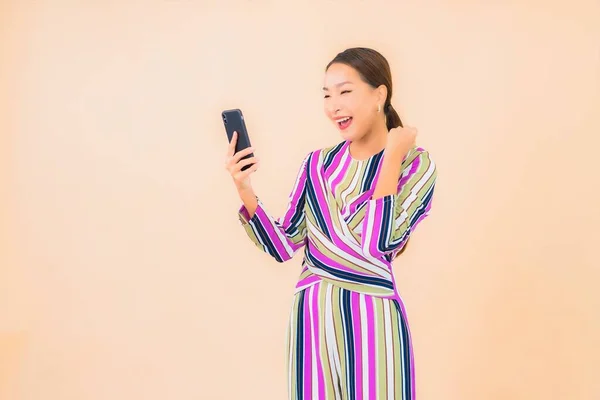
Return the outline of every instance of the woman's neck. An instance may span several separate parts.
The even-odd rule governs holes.
[[[350,143],[350,152],[353,159],[360,160],[367,159],[383,150],[386,147],[388,130],[385,124],[379,124],[361,138]]]

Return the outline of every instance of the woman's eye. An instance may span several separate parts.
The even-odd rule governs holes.
[[[351,93],[351,90],[345,90],[341,92],[342,96],[344,94]],[[326,99],[330,97],[330,95],[325,95],[324,98]]]

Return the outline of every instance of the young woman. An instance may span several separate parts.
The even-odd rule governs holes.
[[[426,150],[416,146],[416,129],[403,127],[401,121],[391,104],[392,82],[389,64],[381,54],[369,48],[350,48],[340,53],[327,65],[323,87],[325,115],[337,126],[343,140],[334,146],[310,152],[302,162],[284,215],[278,219],[271,217],[255,194],[249,178],[259,167],[257,158],[241,159],[253,150],[249,149],[234,154],[235,134],[229,146],[226,167],[231,174],[243,204],[239,212],[239,218],[249,237],[259,248],[280,262],[288,261],[304,245],[303,267],[297,284],[288,328],[287,349],[289,399],[415,399],[414,361],[410,334],[405,310],[394,280],[392,262],[404,249],[417,224],[429,214],[437,174],[435,165]],[[242,166],[255,164],[242,172]]]

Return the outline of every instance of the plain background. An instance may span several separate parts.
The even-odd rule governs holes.
[[[14,400],[195,399],[283,399],[286,395],[284,345],[288,314],[301,256],[282,266],[257,250],[248,240],[236,217],[239,201],[223,166],[226,142],[219,111],[226,108],[242,108],[263,165],[253,184],[273,216],[282,213],[299,164],[307,152],[339,142],[337,131],[323,116],[321,90],[324,66],[339,51],[351,46],[371,46],[381,51],[391,63],[395,82],[393,103],[406,123],[419,128],[419,143],[430,151],[439,167],[439,181],[431,215],[419,228],[409,249],[395,264],[396,278],[407,308],[415,345],[418,394],[420,400],[523,399],[591,400],[600,398],[600,314],[598,234],[600,196],[598,158],[600,121],[600,4],[596,1],[315,1],[4,1],[0,7],[0,188],[0,398]]]

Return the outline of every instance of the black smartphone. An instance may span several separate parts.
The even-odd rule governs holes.
[[[222,112],[222,118],[223,122],[229,142],[231,142],[234,132],[237,132],[237,140],[235,148],[235,153],[245,149],[251,146],[249,137],[242,111],[238,109],[232,109],[230,110],[226,110]],[[252,164],[242,167],[242,171],[251,168]],[[243,160],[254,156],[254,154],[252,153],[242,158]]]

